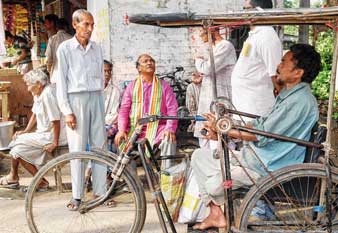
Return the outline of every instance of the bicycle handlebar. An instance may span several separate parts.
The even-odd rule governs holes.
[[[194,116],[186,116],[182,117],[180,116],[169,116],[153,115],[149,115],[151,116],[144,117],[139,119],[138,122],[141,125],[146,124],[150,122],[153,122],[159,120],[189,120],[202,121],[206,121],[206,119],[202,116],[198,115]]]
[[[232,128],[245,132],[253,133],[253,134],[267,137],[272,138],[283,141],[292,142],[302,146],[313,147],[322,149],[324,145],[317,143],[315,143],[299,139],[271,133],[260,130],[255,129],[244,126],[236,125],[238,124],[233,124],[231,128]],[[202,116],[198,115],[194,116],[183,116],[185,117],[177,116],[165,116],[155,115],[151,115],[146,117],[138,119],[139,124],[141,125],[145,124],[159,120],[189,120],[202,121],[206,121],[206,119]],[[231,110],[237,113],[239,113],[237,111],[233,110]]]

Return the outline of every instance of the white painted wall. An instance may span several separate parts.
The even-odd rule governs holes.
[[[110,45],[109,20],[109,15],[108,0],[102,0],[98,1],[92,0],[87,0],[87,8],[93,15],[95,23],[95,28],[93,32],[92,37],[91,39],[97,42],[101,45],[103,49],[104,59],[110,60]]]
[[[138,56],[143,53],[149,53],[155,58],[157,65],[157,72],[160,73],[172,71],[177,66],[182,66],[187,70],[186,74],[193,70],[193,55],[198,47],[203,46],[199,38],[199,33],[198,28],[162,28],[153,26],[130,24],[125,24],[125,16],[140,13],[184,12],[188,11],[201,13],[222,12],[242,9],[244,0],[233,1],[229,0],[104,0],[108,2],[109,12],[110,32],[109,34],[110,38],[102,40],[103,47],[106,51],[110,50],[110,59],[114,62],[113,77],[116,80],[130,80],[135,78],[137,74],[135,67],[135,62]],[[95,16],[98,8],[92,7],[100,1],[88,0],[88,10],[92,12]],[[99,18],[94,19],[100,22]]]

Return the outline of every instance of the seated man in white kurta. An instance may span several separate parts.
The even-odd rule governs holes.
[[[19,179],[18,172],[19,164],[21,164],[30,174],[35,175],[39,167],[45,163],[47,158],[47,154],[53,151],[58,145],[66,145],[67,143],[65,131],[65,126],[61,118],[61,114],[58,108],[55,91],[48,83],[48,76],[42,71],[38,69],[37,70],[33,70],[24,75],[24,80],[26,83],[28,91],[30,91],[34,97],[34,102],[32,110],[33,113],[25,130],[21,131],[17,131],[13,137],[13,141],[9,144],[11,157],[12,155],[10,173],[0,179],[0,187],[15,188],[19,188]],[[48,189],[48,181],[44,178],[39,185],[39,189]],[[29,132],[36,126],[36,132]]]

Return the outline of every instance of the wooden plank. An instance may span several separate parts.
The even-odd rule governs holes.
[[[129,16],[129,21],[132,23],[154,25],[165,27],[192,26],[201,26],[203,21],[209,19],[213,20],[215,25],[233,23],[241,23],[244,21],[256,25],[267,25],[312,24],[316,25],[319,24],[325,24],[329,22],[335,22],[338,18],[338,7],[328,7],[326,8],[309,8],[287,9],[267,9],[263,11],[244,11],[221,13],[214,13],[209,15],[192,13],[173,13],[151,14],[137,14]]]
[[[9,111],[8,98],[9,92],[5,91],[6,92],[0,92],[0,94],[2,101],[1,100],[2,106],[2,120],[4,121],[8,121],[9,119]]]
[[[9,107],[9,111],[11,115],[27,115],[28,119],[30,118],[31,114],[32,114],[31,109],[33,103],[33,99],[32,95],[29,91],[28,93],[27,87],[22,77],[22,75],[15,75],[1,76],[0,74],[0,81],[10,81],[11,85],[9,89],[9,97],[8,101]]]

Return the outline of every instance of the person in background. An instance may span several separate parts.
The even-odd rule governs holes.
[[[250,26],[249,36],[246,40],[232,74],[231,80],[232,84],[232,101],[235,107],[239,111],[245,112],[261,116],[265,116],[270,112],[275,101],[274,92],[274,86],[277,87],[275,80],[276,70],[282,56],[282,47],[280,39],[272,26]],[[244,9],[254,9],[262,11],[265,8],[272,8],[273,5],[271,0],[246,0],[244,4]],[[249,121],[251,119],[243,117],[244,121]]]
[[[105,82],[104,86],[105,86],[104,92],[105,100],[105,121],[107,132],[108,139],[112,141],[107,144],[113,146],[113,144],[114,138],[118,130],[117,128],[118,112],[120,105],[122,97],[122,92],[118,86],[114,84],[112,77],[112,71],[113,65],[110,61],[104,60],[104,68]],[[114,148],[110,148],[111,152]],[[114,150],[116,153],[116,148]]]
[[[11,66],[17,66],[18,71],[20,74],[24,74],[28,72],[33,69],[33,67],[31,57],[31,49],[30,45],[27,40],[22,37],[12,35],[9,31],[5,31],[5,44],[8,48],[13,47],[16,51],[16,56],[12,62],[11,61]]]
[[[26,128],[22,131],[17,131],[13,137],[13,141],[9,144],[11,159],[11,169],[9,174],[0,178],[0,187],[13,188],[19,188],[19,180],[18,169],[20,164],[31,174],[34,176],[37,172],[39,167],[45,164],[47,157],[47,153],[51,153],[58,145],[67,145],[67,140],[65,130],[65,125],[62,119],[62,115],[58,107],[54,88],[49,85],[47,76],[41,69],[36,69],[25,74],[23,78],[27,86],[28,91],[30,91],[34,97],[34,102],[32,110],[33,113]],[[46,190],[49,184],[47,180],[43,179],[38,187],[39,191]],[[35,132],[30,132],[36,127]]]
[[[201,74],[197,72],[193,72],[192,75],[191,79],[191,83],[187,86],[186,95],[186,106],[188,109],[190,115],[196,115],[198,110],[199,100],[201,85],[202,80],[203,78]],[[195,121],[192,121],[187,130],[189,132],[194,132]]]
[[[107,135],[107,140],[108,150],[116,153],[117,149],[114,145],[114,138],[118,130],[117,125],[118,112],[122,97],[122,93],[117,85],[115,85],[112,79],[112,72],[113,64],[105,59],[104,61],[104,75],[105,79],[104,84],[105,109],[105,123]],[[87,186],[87,190],[91,190],[92,186],[91,175],[91,163],[88,163],[85,173],[85,178]],[[110,207],[115,206],[116,202],[112,199],[109,199],[105,204]],[[107,182],[111,182],[111,178],[107,175]]]
[[[57,33],[57,23],[58,19],[59,19],[57,15],[53,14],[49,14],[44,17],[44,24],[43,22],[44,27],[47,37],[48,40],[49,38]]]
[[[118,147],[123,141],[128,141],[128,134],[130,135],[134,130],[137,124],[137,120],[144,116],[146,114],[153,115],[176,116],[177,112],[178,104],[172,89],[166,82],[157,78],[155,74],[155,61],[149,54],[141,54],[136,61],[136,67],[139,73],[139,76],[127,86],[123,96],[118,116],[118,132],[115,138],[115,143]],[[144,125],[139,139],[146,137],[149,141],[151,146],[159,145],[161,151],[161,155],[171,155],[176,152],[176,137],[177,121],[173,120],[164,121],[160,120]],[[162,170],[171,166],[171,161],[165,161],[162,165]]]
[[[228,41],[223,39],[222,35],[221,37],[218,27],[211,30],[212,35],[211,37],[213,46],[213,50],[215,65],[216,79],[217,93],[217,97],[224,97],[231,100],[231,76],[233,68],[236,62],[236,55],[234,46]],[[213,91],[211,73],[211,63],[210,58],[204,58],[198,55],[195,59],[195,66],[197,71],[203,75],[203,79],[201,85],[200,95],[204,98],[200,98],[198,106],[198,114],[208,113],[210,110],[210,106],[213,100],[213,96],[212,95]],[[194,136],[199,138],[200,147],[215,148],[217,143],[204,139],[200,132],[203,126],[202,122],[196,122]],[[202,29],[200,35],[201,38],[204,43],[208,43],[208,32],[206,29]]]
[[[56,76],[55,71],[56,71],[58,67],[58,63],[57,59],[56,52],[59,46],[62,42],[71,38],[72,38],[72,35],[68,34],[66,31],[69,26],[68,27],[68,22],[63,18],[59,18],[56,23],[57,33],[49,38],[46,51],[46,61],[47,69],[50,75],[51,79],[51,83],[55,85],[56,81]]]

